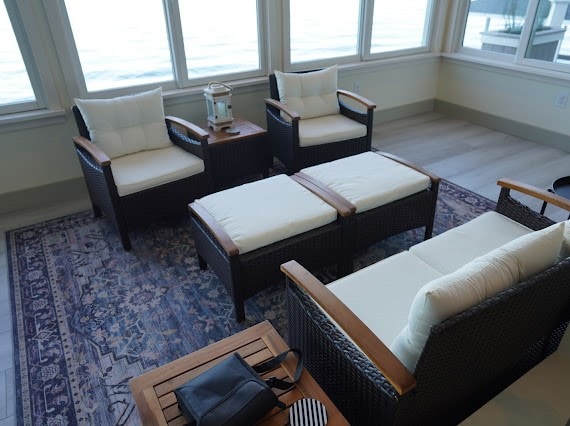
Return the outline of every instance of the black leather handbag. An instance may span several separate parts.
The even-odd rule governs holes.
[[[276,388],[285,390],[290,388],[298,381],[302,371],[302,356],[300,351],[296,349],[290,349],[267,361],[253,367],[249,366],[238,353],[234,353],[226,359],[175,390],[175,394],[181,411],[184,416],[190,423],[199,426],[227,426],[250,425],[255,423],[274,407],[286,408],[271,388]],[[274,377],[264,380],[259,375],[275,368],[285,360],[289,353],[294,353],[297,358],[297,367],[293,381],[280,380]]]

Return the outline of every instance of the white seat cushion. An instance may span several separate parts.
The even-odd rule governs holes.
[[[363,212],[422,191],[429,187],[430,183],[429,177],[411,168],[380,155],[371,152],[368,152],[306,168],[301,171],[323,183],[356,206],[356,212]]]
[[[337,95],[337,65],[317,71],[305,73],[285,73],[278,71],[274,72],[280,99],[280,102],[288,106],[300,115],[302,119],[310,118],[339,113],[340,110]],[[283,118],[290,121],[290,117],[286,114],[282,114]]]
[[[93,99],[87,100],[75,99],[75,103],[79,109],[89,131],[91,141],[95,144],[112,159],[144,150],[164,148],[173,145],[169,138],[165,122],[162,98],[162,90],[160,87],[151,91],[109,99]]]
[[[387,258],[327,285],[329,289],[361,319],[386,345],[390,345],[408,322],[409,309],[416,294],[425,284],[441,276],[441,274],[412,254],[406,251]]]
[[[198,157],[175,145],[171,145],[170,147],[143,151],[113,159],[111,163],[111,167],[119,196],[125,196],[200,173],[204,171],[204,162]]]
[[[532,231],[528,228],[496,212],[487,212],[458,227],[449,230],[444,233],[415,245],[409,250],[444,275],[455,271],[477,257],[482,255],[506,243]]]
[[[553,265],[558,259],[563,237],[564,223],[558,223],[545,229],[524,235],[470,262],[454,272],[433,280],[421,288],[413,300],[409,313],[408,324],[397,337],[391,347],[392,351],[409,370],[413,372],[430,332],[432,326],[481,302],[518,282],[523,281]]]
[[[338,142],[344,140],[358,138],[366,136],[367,130],[367,126],[338,113],[333,115],[328,115],[315,118],[305,119],[299,121],[299,145],[302,147],[313,146],[328,143]]]
[[[221,191],[196,200],[221,226],[243,254],[256,249],[323,226],[335,221],[337,217],[336,210],[286,175],[278,175],[269,178]]]

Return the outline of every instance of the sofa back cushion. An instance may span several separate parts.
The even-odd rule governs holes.
[[[467,309],[513,285],[519,281],[523,281],[551,266],[557,261],[563,239],[564,223],[558,223],[545,229],[522,236],[470,262],[454,272],[427,283],[416,295],[410,309],[407,325],[393,342],[391,349],[409,371],[413,372],[430,332],[432,325],[439,323],[450,317]]]
[[[280,99],[280,102],[288,106],[300,115],[302,119],[319,117],[334,114],[338,114],[340,111],[337,95],[337,65],[320,70],[304,73],[285,73],[278,71],[274,71],[275,75]],[[287,115],[283,114],[284,119],[289,119]]]
[[[161,87],[157,89],[132,95],[118,97],[110,99],[91,99],[87,100],[75,99],[76,104],[82,115],[90,134],[90,139],[95,144],[112,159],[118,157],[141,151],[168,147],[173,145],[168,136],[165,122]]]

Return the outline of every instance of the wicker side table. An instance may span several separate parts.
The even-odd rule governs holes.
[[[225,358],[234,352],[239,352],[250,365],[258,364],[288,349],[285,342],[267,320],[254,326],[167,364],[150,371],[130,380],[129,384],[143,425],[182,425],[187,424],[178,407],[173,390]],[[286,404],[288,408],[282,411],[276,408],[269,412],[259,424],[266,426],[288,425],[289,408],[293,403],[302,398],[312,398],[321,401],[326,407],[328,418],[328,426],[348,425],[347,421],[305,368],[299,381],[293,388],[286,391],[278,391],[279,399]],[[283,379],[287,377],[292,378],[295,372],[295,362],[288,358],[280,367],[266,375]]]
[[[239,118],[234,118],[234,127],[239,130],[239,134],[230,134],[225,131],[214,131],[206,125],[201,127],[209,133],[208,141],[215,191],[228,187],[240,177],[257,174],[267,178],[272,161],[271,153],[268,143],[266,130],[246,120]]]

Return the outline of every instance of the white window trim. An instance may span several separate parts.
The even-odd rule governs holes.
[[[455,9],[453,15],[455,20],[451,26],[452,38],[451,48],[446,49],[447,53],[445,57],[452,57],[471,62],[478,62],[485,65],[492,65],[504,69],[510,69],[517,73],[530,74],[535,74],[540,78],[546,77],[566,81],[570,80],[570,65],[528,58],[525,57],[530,39],[532,28],[537,10],[539,0],[530,0],[525,18],[525,24],[522,31],[516,55],[493,52],[462,46],[469,9],[470,0],[465,0],[455,5]]]
[[[46,47],[38,29],[38,24],[36,20],[32,2],[25,2],[14,0],[5,0],[6,7],[9,13],[16,17],[15,21],[11,19],[13,28],[16,35],[31,83],[36,97],[36,101],[13,104],[0,107],[0,132],[18,130],[36,125],[63,123],[65,112],[60,103],[59,98],[49,62],[45,53]]]
[[[167,33],[174,73],[174,79],[161,81],[143,85],[138,85],[94,91],[88,91],[68,15],[66,9],[64,0],[42,0],[46,11],[47,18],[55,40],[57,53],[61,63],[66,84],[72,97],[79,98],[120,96],[138,91],[148,90],[161,86],[165,91],[187,90],[206,84],[214,79],[223,81],[244,80],[265,76],[267,71],[267,47],[264,42],[267,31],[265,23],[265,9],[263,0],[256,0],[258,29],[259,68],[254,70],[234,73],[221,74],[197,78],[190,78],[187,69],[181,19],[177,0],[163,0],[164,11],[167,24]]]
[[[364,23],[365,21],[363,39],[364,43],[362,56],[364,60],[370,60],[397,57],[424,53],[432,51],[434,44],[434,40],[436,36],[436,27],[435,23],[439,4],[434,0],[429,0],[427,7],[427,11],[424,23],[424,36],[427,41],[426,45],[410,48],[381,52],[372,53],[371,48],[372,28],[373,24],[374,0],[366,0]]]

